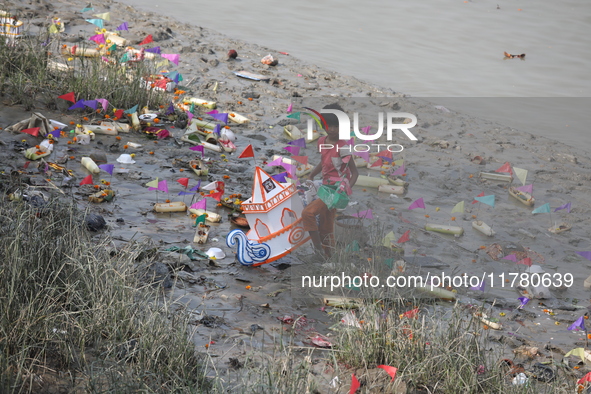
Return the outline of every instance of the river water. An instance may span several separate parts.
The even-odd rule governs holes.
[[[289,53],[308,62],[417,97],[443,98],[456,97],[536,98],[542,97],[563,98],[591,97],[591,79],[588,74],[591,57],[591,4],[585,0],[568,0],[559,2],[460,0],[387,1],[369,0],[358,2],[340,0],[283,2],[268,0],[237,1],[229,0],[214,2],[170,0],[165,3],[155,0],[122,0],[126,4],[171,16],[178,20],[213,29],[228,36]],[[587,136],[586,128],[574,126],[589,124],[589,100],[523,100],[515,107],[516,100],[487,100],[476,105],[463,105],[464,112],[502,122],[535,134],[561,140],[570,145],[591,149],[591,141]],[[503,51],[513,54],[526,53],[525,60],[504,58]],[[539,120],[545,127],[533,126],[523,118]]]

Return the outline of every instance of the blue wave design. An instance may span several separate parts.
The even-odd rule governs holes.
[[[229,248],[238,245],[237,252],[237,258],[242,265],[249,266],[255,263],[260,263],[265,261],[271,256],[271,250],[267,243],[257,243],[248,239],[243,231],[237,229],[230,232],[226,238],[226,243]]]

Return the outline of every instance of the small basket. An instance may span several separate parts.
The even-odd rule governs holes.
[[[342,209],[346,208],[349,202],[349,198],[346,193],[338,191],[338,186],[334,185],[322,185],[318,190],[318,197],[327,205],[328,209]]]

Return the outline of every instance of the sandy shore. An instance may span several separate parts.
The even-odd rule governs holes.
[[[156,13],[142,13],[124,5],[109,1],[92,2],[96,13],[110,12],[112,20],[105,26],[111,30],[127,20],[131,29],[121,35],[136,44],[150,33],[163,52],[181,54],[178,68],[171,64],[169,69],[181,72],[185,80],[179,85],[192,96],[217,101],[220,111],[236,111],[251,119],[248,125],[233,125],[238,151],[225,160],[217,153],[205,152],[214,161],[208,180],[225,180],[227,192],[250,195],[253,170],[252,160],[237,159],[238,153],[251,143],[260,162],[276,154],[286,155],[287,138],[282,126],[291,122],[285,118],[288,105],[313,96],[348,103],[361,96],[361,103],[417,115],[418,125],[412,129],[420,141],[399,140],[406,149],[393,159],[404,159],[409,189],[404,196],[391,196],[371,188],[355,187],[352,199],[358,203],[344,212],[350,214],[371,208],[375,219],[363,221],[367,227],[379,225],[399,236],[411,229],[411,239],[404,246],[406,256],[416,254],[437,259],[442,264],[431,272],[452,275],[493,275],[494,281],[483,292],[457,288],[462,303],[494,303],[496,315],[514,313],[520,294],[501,280],[501,274],[522,272],[524,268],[508,260],[494,260],[480,247],[498,243],[507,252],[529,249],[543,258],[538,261],[546,272],[574,276],[574,285],[551,292],[548,299],[531,301],[517,319],[500,318],[505,329],[498,335],[512,335],[524,343],[550,344],[566,351],[581,345],[585,334],[568,332],[567,326],[585,312],[569,306],[588,307],[589,292],[582,286],[591,264],[574,252],[589,250],[589,182],[591,162],[587,153],[553,141],[520,132],[512,128],[436,108],[437,103],[430,103],[304,63],[291,56],[240,41],[206,29],[176,22]],[[226,246],[224,237],[231,229],[226,209],[208,206],[223,217],[222,223],[213,226],[208,244],[200,248],[221,247],[229,257],[216,261],[214,268],[206,261],[193,261],[189,280],[179,281],[169,294],[190,309],[222,318],[224,323],[198,326],[193,340],[199,348],[213,340],[218,344],[209,348],[209,352],[221,356],[218,367],[225,368],[227,359],[241,353],[231,348],[239,340],[258,347],[260,338],[250,335],[252,325],[257,324],[270,333],[282,326],[277,317],[305,314],[316,321],[314,330],[325,333],[332,320],[312,302],[304,308],[292,301],[290,270],[281,270],[284,266],[241,267],[233,258],[233,250]],[[176,194],[184,189],[174,181],[188,175],[192,187],[198,179],[191,171],[181,172],[182,162],[196,157],[187,144],[177,143],[184,131],[167,126],[173,137],[156,143],[139,134],[122,135],[121,142],[110,136],[98,135],[90,145],[72,147],[60,142],[49,159],[65,155],[75,157],[66,164],[80,180],[88,174],[79,162],[81,157],[97,151],[105,152],[109,163],[114,163],[127,141],[139,143],[134,164],[125,166],[130,172],[113,176],[112,183],[118,195],[112,203],[94,204],[88,202],[89,186],[64,188],[65,194],[78,200],[81,206],[105,216],[116,243],[148,235],[162,248],[191,246],[194,230],[185,214],[158,214],[151,211],[156,199],[181,200]],[[33,32],[55,15],[67,24],[62,40],[68,44],[88,39],[95,27],[83,20],[89,16],[80,12],[87,2],[78,1],[51,3],[42,0],[24,3],[11,11],[33,24]],[[551,234],[549,214],[537,214],[508,195],[507,184],[480,179],[479,172],[493,172],[506,162],[529,171],[527,184],[534,182],[535,208],[549,202],[552,209],[571,201],[573,211],[552,213],[552,220],[572,223],[572,230],[559,234]],[[23,168],[26,158],[11,145],[24,139],[33,146],[41,139],[3,132],[0,165],[5,172]],[[497,235],[488,238],[470,227],[479,205],[469,203],[480,193],[497,196],[495,207],[480,206],[477,217],[492,226]],[[31,115],[20,108],[5,105],[0,105],[0,127],[4,128]],[[80,122],[80,115],[66,110],[67,103],[58,102],[59,112],[37,107],[36,111],[63,123]],[[456,238],[422,230],[428,214],[428,222],[464,227],[464,235]],[[168,180],[170,195],[149,193],[144,184],[157,177]],[[265,75],[270,82],[256,82],[236,77],[232,71],[244,70]],[[26,171],[34,184],[42,185],[46,176],[32,164]],[[450,212],[458,201],[466,201],[466,211],[452,222]],[[261,64],[259,60],[269,52],[280,61],[275,68]],[[302,152],[314,165],[319,159],[312,143]],[[410,203],[423,197],[427,209],[408,210]],[[297,255],[286,258],[282,263],[302,266]],[[227,61],[226,54],[231,48],[238,52],[238,60]],[[379,178],[381,172],[364,168],[359,173]],[[554,316],[543,313],[544,309],[556,309]],[[169,255],[161,260],[177,265]],[[484,165],[472,160],[481,155]],[[544,356],[553,356],[551,351],[543,351]],[[361,244],[369,250],[376,245]],[[54,173],[56,185],[61,177]]]

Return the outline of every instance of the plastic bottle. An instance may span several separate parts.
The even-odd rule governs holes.
[[[81,160],[81,164],[90,172],[94,174],[99,174],[100,170],[96,163],[89,157],[83,157]]]

